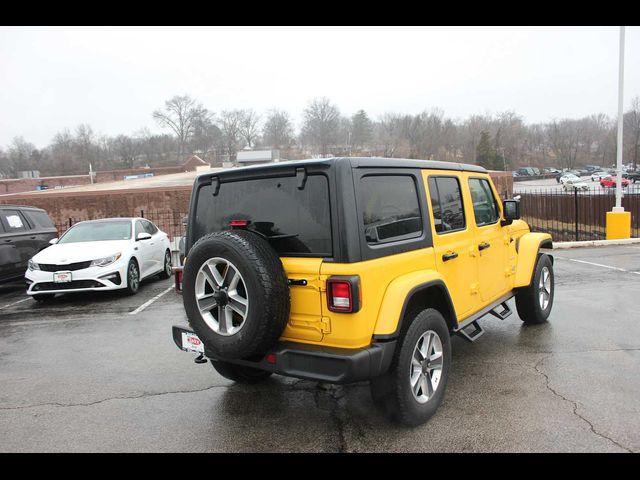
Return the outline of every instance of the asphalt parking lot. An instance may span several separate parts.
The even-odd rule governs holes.
[[[293,451],[312,452],[521,451],[640,452],[640,262],[640,245],[555,250],[556,300],[549,324],[525,328],[515,313],[504,321],[488,317],[482,323],[487,332],[473,345],[454,337],[452,371],[444,402],[430,422],[414,429],[389,423],[373,406],[367,384],[333,386],[275,376],[259,386],[234,385],[217,374],[209,364],[195,365],[192,355],[177,350],[171,338],[171,324],[186,322],[180,298],[170,290],[171,280],[144,282],[138,295],[129,298],[117,293],[68,295],[49,305],[40,305],[25,296],[19,285],[0,288],[0,451],[175,451],[198,452]]]

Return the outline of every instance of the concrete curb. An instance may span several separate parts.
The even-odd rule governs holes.
[[[636,244],[640,244],[640,238],[628,238],[630,239],[608,240],[577,241],[569,242],[553,242],[553,249],[564,249],[584,247],[604,246],[623,245]]]

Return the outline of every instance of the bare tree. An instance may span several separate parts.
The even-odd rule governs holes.
[[[630,151],[634,170],[637,169],[638,160],[640,159],[640,97],[635,97],[632,101],[631,109],[624,114],[624,129],[623,137],[625,144],[627,144]]]
[[[301,135],[304,140],[314,147],[324,157],[329,151],[329,147],[338,141],[340,122],[340,113],[337,107],[326,97],[313,99],[304,111],[304,117]]]
[[[293,144],[294,138],[294,131],[288,112],[276,109],[269,110],[263,129],[263,137],[262,141],[264,145],[276,149],[287,149]]]
[[[219,125],[221,131],[226,152],[231,160],[235,160],[235,157],[238,150],[243,147],[242,123],[244,116],[243,110],[232,110],[230,111],[223,111],[220,116]]]
[[[210,117],[211,113],[198,102],[187,95],[182,96],[176,96],[165,102],[165,106],[164,111],[160,110],[153,111],[153,118],[162,126],[170,128],[177,135],[179,146],[179,156],[182,156],[198,122]]]
[[[259,124],[260,116],[255,113],[252,109],[247,110],[241,110],[240,127],[240,132],[244,140],[248,147],[253,148],[259,135]]]

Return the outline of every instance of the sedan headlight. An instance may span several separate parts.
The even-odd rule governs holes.
[[[113,263],[118,260],[121,256],[121,252],[118,252],[118,253],[110,256],[94,260],[91,263],[90,267],[97,266],[102,267],[107,266]]]
[[[30,259],[28,262],[28,269],[31,270],[40,270],[40,268],[38,264],[34,262]]]

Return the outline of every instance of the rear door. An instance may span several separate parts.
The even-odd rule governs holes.
[[[309,168],[306,177],[301,177],[295,169],[288,175],[270,176],[223,182],[219,187],[204,185],[198,188],[196,201],[189,227],[189,246],[193,245],[199,238],[208,233],[231,229],[230,222],[247,221],[246,228],[265,238],[280,257],[289,280],[291,305],[289,321],[283,334],[283,339],[313,342],[319,342],[331,328],[328,318],[322,316],[322,292],[325,284],[319,272],[324,258],[333,256],[333,249],[328,176],[324,173],[314,172]]]
[[[7,270],[12,275],[19,275],[26,271],[28,260],[36,253],[34,243],[35,236],[32,233],[29,225],[19,210],[15,209],[0,210],[0,221],[3,225],[5,233],[2,240],[5,247],[3,254],[3,260],[8,265]]]
[[[466,206],[463,194],[465,175],[449,172],[423,171],[430,201],[430,211],[433,234],[433,242],[436,259],[436,268],[444,277],[451,296],[457,316],[459,320],[472,313],[480,307],[477,251],[475,244],[474,226],[467,217]]]

